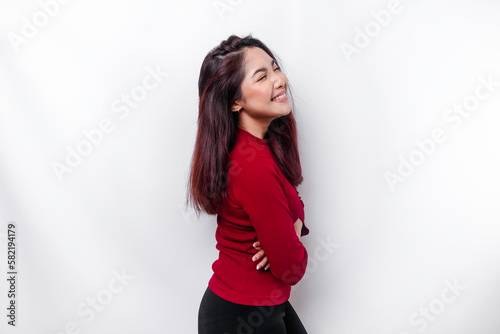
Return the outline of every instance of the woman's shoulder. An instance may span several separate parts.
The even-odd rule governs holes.
[[[228,173],[228,179],[230,183],[232,179],[234,184],[247,186],[249,182],[262,182],[265,180],[270,180],[281,179],[282,174],[276,162],[269,145],[265,140],[255,137],[243,131],[239,131],[236,143],[230,154]]]
[[[236,142],[234,147],[230,153],[230,160],[233,164],[253,166],[258,163],[265,164],[272,164],[274,160],[270,147],[261,144],[246,140],[240,140]]]
[[[231,160],[228,172],[228,177],[230,181],[233,180],[238,183],[242,182],[246,184],[250,182],[264,182],[277,179],[281,180],[282,177],[281,172],[273,157],[270,155],[259,153],[254,153],[256,154],[249,155],[243,158],[241,156]]]

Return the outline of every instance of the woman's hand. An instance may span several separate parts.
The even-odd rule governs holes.
[[[261,246],[260,241],[258,241],[253,244],[254,248],[258,250],[258,251],[252,258],[253,261],[256,261],[263,257],[262,261],[257,265],[256,269],[258,270],[264,267],[264,270],[268,270],[270,266],[270,263],[268,263],[267,255],[266,257],[264,251]]]
[[[268,270],[270,266],[270,263],[269,263],[264,251],[261,246],[260,241],[258,241],[253,244],[254,248],[258,250],[258,252],[252,257],[252,261],[256,261],[262,258],[262,259],[256,268],[258,270],[264,267],[264,270]],[[298,218],[294,225],[295,230],[298,237],[300,240],[303,224],[302,219]]]
[[[300,240],[302,228],[303,227],[303,223],[301,219],[299,217],[295,223],[294,222],[294,227],[297,235],[299,238]]]

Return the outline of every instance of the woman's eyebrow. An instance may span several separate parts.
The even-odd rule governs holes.
[[[257,69],[251,77],[254,77],[256,73],[257,74],[259,72],[264,72],[268,69],[264,68],[261,68]],[[272,58],[271,66],[272,68],[275,63],[275,60],[273,59]]]

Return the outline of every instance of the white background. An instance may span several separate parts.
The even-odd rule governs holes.
[[[0,171],[1,278],[6,276],[6,225],[11,221],[17,224],[18,295],[16,328],[7,325],[7,281],[0,280],[1,333],[196,333],[198,306],[212,272],[211,265],[218,255],[215,246],[215,216],[197,216],[185,203],[187,178],[197,127],[197,82],[201,63],[207,52],[231,34],[244,35],[251,33],[277,53],[294,90],[304,182],[297,188],[305,204],[305,220],[312,233],[302,239],[311,256],[307,275],[292,291],[291,301],[309,333],[364,334],[393,334],[412,333],[496,334],[500,329],[500,225],[500,130],[500,19],[500,3],[492,0],[460,1],[402,0],[383,26],[376,21],[373,13],[388,9],[390,1],[276,1],[250,0],[192,1],[74,0],[53,9],[52,17],[45,15],[39,2],[4,0],[0,5]],[[67,152],[86,140],[83,132],[97,128],[105,118],[114,126],[73,169],[58,178],[53,165],[66,163]],[[125,93],[138,92],[149,67],[167,73],[126,116],[113,109]],[[496,81],[489,94],[459,125],[444,118],[450,108],[472,98],[483,77]],[[420,164],[391,189],[385,173],[398,173],[400,162],[413,156]],[[429,139],[436,128],[442,129],[447,140],[428,146],[430,154],[419,153],[415,141]],[[22,36],[25,19],[38,24],[38,30],[17,45],[11,41]],[[113,278],[120,271],[130,278],[121,284]],[[349,56],[341,51],[348,44],[358,50]],[[365,28],[370,29],[368,39],[359,36]],[[446,282],[460,286],[453,293]],[[97,312],[89,304],[95,299]]]

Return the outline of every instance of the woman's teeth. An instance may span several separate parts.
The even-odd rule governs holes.
[[[286,93],[284,93],[272,99],[272,101],[280,100],[281,99],[285,97],[286,97]]]

